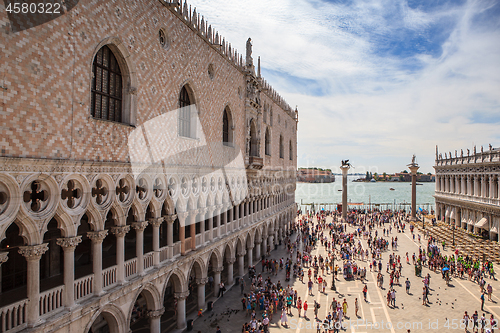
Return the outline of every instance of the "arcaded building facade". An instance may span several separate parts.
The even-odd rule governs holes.
[[[296,212],[295,200],[296,154],[298,111],[291,108],[260,75],[260,60],[254,62],[250,38],[243,57],[189,5],[157,0],[81,0],[64,9],[64,14],[32,27],[11,24],[2,3],[0,13],[1,102],[0,107],[0,332],[132,332],[145,329],[155,333],[185,328],[187,315],[206,306],[207,301],[217,295],[220,280],[230,286],[291,230]]]
[[[437,218],[451,224],[477,234],[481,234],[491,240],[498,241],[498,234],[500,227],[500,189],[499,185],[500,169],[500,149],[489,146],[488,150],[481,149],[477,152],[475,146],[472,153],[471,150],[456,152],[453,157],[451,152],[441,154],[436,150],[436,163],[435,167],[436,177],[436,187],[435,194]]]

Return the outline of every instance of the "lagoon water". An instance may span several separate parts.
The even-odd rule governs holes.
[[[367,206],[370,200],[372,204],[383,204],[384,210],[387,204],[389,204],[389,208],[402,209],[405,202],[409,211],[409,203],[411,203],[411,183],[407,182],[352,182],[359,176],[348,176],[348,202],[355,203],[365,203]],[[333,183],[314,184],[310,183],[297,183],[295,197],[298,204],[308,204],[315,203],[317,211],[318,207],[317,204],[340,204],[342,200],[342,182],[342,176],[336,176],[336,181]],[[417,186],[417,208],[428,209],[434,209],[435,201],[433,197],[435,189],[435,182],[430,183],[423,183]],[[390,188],[396,189],[392,192]],[[306,207],[302,205],[302,210]],[[328,205],[325,209],[329,209]]]

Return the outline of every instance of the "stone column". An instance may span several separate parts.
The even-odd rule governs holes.
[[[464,195],[465,193],[466,195],[466,176],[463,175],[459,178],[461,178],[461,189],[460,194]]]
[[[219,287],[221,280],[221,272],[223,271],[224,267],[222,266],[220,267],[215,267],[213,268],[214,276],[214,296],[217,297],[219,293]]]
[[[150,333],[161,333],[161,317],[164,313],[165,312],[165,308],[164,307],[158,310],[152,310],[148,312],[148,316],[150,319]]]
[[[234,214],[235,212],[234,220],[236,221],[234,221],[236,225],[235,226],[236,229],[240,229],[241,227],[239,215],[240,206],[238,203],[235,207],[235,209]],[[234,228],[233,229],[234,231]]]
[[[239,253],[238,254],[238,274],[241,278],[245,275],[244,258],[245,254],[246,256],[246,251],[244,251]]]
[[[124,226],[118,226],[112,227],[111,232],[115,235],[117,242],[116,256],[117,262],[117,283],[122,284],[125,282],[125,267],[124,263],[125,259],[125,235],[129,232],[130,228],[129,224]]]
[[[414,221],[416,220],[416,184],[417,172],[419,168],[418,164],[416,164],[413,159],[413,162],[409,165],[408,166],[411,172],[412,180],[412,192],[411,213],[411,220]],[[448,186],[448,182],[446,182],[447,186]],[[449,188],[449,186],[447,190],[448,192]]]
[[[444,178],[445,176],[445,192],[449,192],[449,176],[445,175]]]
[[[214,211],[214,215],[216,228],[216,239],[219,239],[221,235],[220,228],[220,218],[221,218],[220,214],[220,210],[217,205],[217,207]]]
[[[173,249],[174,245],[173,240],[173,223],[177,217],[178,216],[175,214],[164,216],[167,223],[167,248],[168,250],[167,255],[168,259],[172,259],[173,257]]]
[[[61,238],[57,239],[56,244],[62,247],[64,252],[64,286],[65,284],[64,293],[64,303],[63,303],[66,307],[71,308],[74,304],[74,274],[75,270],[74,259],[74,252],[76,247],[81,241],[82,236],[75,236],[77,237]]]
[[[39,324],[39,283],[40,269],[39,265],[41,257],[48,249],[48,243],[42,243],[44,244],[29,246],[25,246],[19,247],[19,253],[24,256],[27,261],[27,296],[28,300],[27,307],[27,323],[29,327],[33,327]]]
[[[267,242],[268,238],[265,236],[263,236],[262,248],[262,252],[263,252],[265,256],[267,252]]]
[[[214,210],[212,209],[208,211],[209,217],[209,241],[212,242],[214,238],[213,237],[213,218]]]
[[[348,171],[350,167],[349,165],[343,165],[340,167],[342,171],[342,221],[345,222],[347,218],[347,211],[348,209],[347,204],[347,200],[348,188],[347,179]]]
[[[232,206],[228,209],[227,214],[226,228],[230,230],[227,230],[232,233],[233,230],[234,232],[234,227],[233,212],[233,208]]]
[[[269,235],[268,240],[268,245],[270,246],[270,250],[271,252],[274,248],[274,245],[273,241],[274,235]]]
[[[191,236],[191,247],[190,245],[191,250],[195,250],[196,248],[196,219],[198,212],[198,210],[193,210],[189,212],[189,225]]]
[[[466,176],[467,178],[467,195],[471,196],[472,194],[473,196],[473,188],[472,183],[473,179],[472,175],[468,175]]]
[[[256,246],[256,257],[255,259],[259,261],[261,260],[261,246],[262,242],[263,241],[259,240],[255,242]]]
[[[480,179],[478,175],[474,176],[474,196],[480,196]]]
[[[144,255],[143,257],[144,248],[143,244],[144,238],[144,231],[148,224],[147,220],[141,222],[134,222],[130,225],[136,230],[136,245],[137,267],[137,272],[139,275],[143,275],[144,271]]]
[[[205,306],[205,286],[208,281],[208,279],[206,276],[205,278],[201,278],[196,280],[198,289],[198,309],[203,309]]]
[[[248,261],[248,265],[251,266],[253,266],[253,245],[252,247],[248,247],[247,250],[248,258],[247,256]]]
[[[483,198],[487,197],[486,196],[486,179],[485,175],[481,175],[480,178],[480,196]]]
[[[489,197],[490,199],[494,199],[495,197],[494,178],[494,175],[489,175]]]
[[[185,303],[186,299],[189,294],[189,291],[186,291],[182,292],[174,293],[174,297],[176,298],[177,302],[177,327],[178,329],[182,329],[186,328],[186,310]]]
[[[186,254],[185,239],[185,233],[186,219],[188,215],[187,211],[182,213],[178,213],[177,215],[180,223],[180,228],[179,237],[181,244],[181,255],[185,255]]]
[[[92,240],[92,248],[93,262],[94,282],[93,286],[94,294],[98,296],[102,294],[103,283],[102,278],[102,243],[104,239],[108,234],[108,230],[104,230],[100,231],[96,231],[87,233],[88,238]]]
[[[232,285],[234,281],[233,278],[234,273],[233,272],[233,267],[236,260],[235,258],[230,258],[227,263],[228,275],[228,285]]]
[[[157,218],[152,219],[148,222],[152,225],[153,229],[153,263],[155,267],[158,267],[160,263],[160,244],[159,233],[160,227],[164,220],[163,216]]]

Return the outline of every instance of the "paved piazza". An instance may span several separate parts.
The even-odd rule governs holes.
[[[405,254],[419,253],[418,235],[414,242],[407,226],[405,233],[397,233],[393,228],[391,237],[398,236],[399,245],[398,250],[382,252],[383,263],[384,289],[377,288],[376,273],[369,271],[369,262],[357,260],[359,267],[367,267],[368,302],[363,301],[363,283],[358,280],[346,282],[340,273],[336,283],[337,291],[331,291],[331,274],[327,274],[328,287],[325,294],[318,292],[317,283],[313,288],[313,296],[308,296],[307,287],[307,272],[305,272],[304,283],[292,278],[291,284],[301,298],[309,303],[308,315],[309,319],[299,318],[296,307],[292,307],[292,315],[288,316],[289,328],[281,327],[279,313],[275,314],[270,325],[270,332],[318,332],[313,326],[314,322],[313,299],[321,303],[318,318],[322,320],[327,316],[332,299],[342,300],[346,297],[348,304],[347,318],[344,322],[347,329],[343,332],[408,332],[437,332],[450,331],[465,332],[459,326],[465,310],[471,315],[477,310],[481,318],[480,290],[478,285],[466,279],[452,278],[449,288],[439,273],[431,272],[427,267],[423,267],[422,276],[431,274],[429,305],[422,305],[422,278],[415,276],[413,265],[406,264]],[[230,291],[216,301],[213,312],[205,312],[204,316],[195,320],[193,332],[216,332],[215,325],[219,325],[222,332],[240,332],[242,325],[251,318],[242,311],[240,287],[235,285]],[[390,278],[385,271],[388,258],[391,252],[401,256],[403,267],[399,286],[395,285],[396,295],[396,307],[387,307],[386,296]],[[488,322],[491,314],[500,319],[500,300],[498,293],[500,281],[487,278],[485,283],[493,285],[493,301],[486,300],[484,313]],[[286,258],[286,251],[282,245],[268,257],[275,259]],[[326,255],[327,251],[319,242],[311,255]],[[276,277],[272,277],[273,284],[279,280],[286,286],[285,277],[285,270],[281,270]],[[354,316],[354,301],[356,297],[360,302],[359,319]],[[404,281],[408,278],[411,282],[410,294],[406,294]],[[362,240],[363,247],[367,249],[367,242],[361,238],[354,238],[356,245],[358,239]],[[247,274],[245,292],[249,292],[250,284]],[[261,273],[262,267],[260,263],[256,267],[257,273]],[[451,248],[447,248],[445,254],[451,254]],[[355,230],[351,227],[347,227],[348,233]],[[383,228],[375,228],[381,235]],[[257,319],[261,318],[261,312],[257,311]],[[333,218],[327,217],[327,223],[331,222]],[[263,273],[264,280],[270,274]],[[291,239],[296,240],[296,232]],[[238,310],[228,314],[228,310]],[[423,234],[421,239],[423,247],[424,241]],[[388,322],[392,324],[392,328],[388,327]],[[335,265],[340,264],[337,259]]]

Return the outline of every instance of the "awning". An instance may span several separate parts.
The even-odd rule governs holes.
[[[455,210],[452,210],[450,215],[450,219],[455,219]]]
[[[485,228],[484,227],[488,222],[487,218],[484,217],[480,219],[479,222],[478,221],[475,225],[475,227],[481,228]]]
[[[449,207],[447,210],[446,208],[445,217],[450,217],[450,212]]]
[[[490,232],[495,233],[499,234],[498,233],[498,231],[496,227],[492,227],[490,231]]]
[[[474,223],[472,219],[469,219],[467,222],[467,224],[473,225]]]

